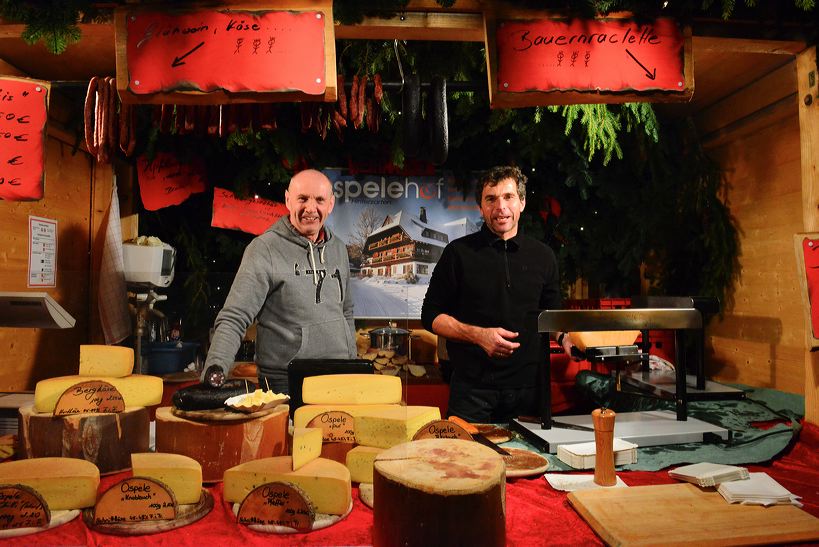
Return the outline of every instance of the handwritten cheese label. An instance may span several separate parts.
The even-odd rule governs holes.
[[[421,427],[415,435],[412,440],[428,439],[432,438],[445,439],[450,439],[473,440],[472,436],[461,426],[449,420],[434,420]]]
[[[120,481],[104,492],[97,502],[94,511],[94,524],[113,524],[132,523],[157,520],[171,520],[176,518],[177,512],[177,505],[174,495],[166,485],[157,480],[145,477],[133,477]]]
[[[47,526],[50,521],[50,511],[47,504],[40,494],[30,487],[23,485],[0,485],[0,530],[4,530],[16,528],[38,528]]]
[[[108,382],[94,380],[79,383],[72,386],[63,392],[56,404],[54,412],[54,416],[60,416],[87,413],[122,413],[125,407],[124,400],[118,389]]]
[[[329,411],[321,414],[312,419],[309,423],[307,427],[323,429],[323,443],[355,443],[355,418],[348,413],[340,411]]]
[[[48,95],[48,85],[43,82],[18,78],[0,77],[0,199],[13,201],[34,200],[42,199],[44,184],[45,147]]]
[[[201,162],[189,163],[181,163],[174,155],[159,151],[151,162],[144,154],[137,159],[137,169],[140,194],[145,209],[152,211],[166,207],[180,204],[188,199],[191,194],[205,192],[204,178],[205,170]]]
[[[240,524],[249,525],[271,525],[288,527],[300,531],[308,531],[312,529],[316,512],[306,493],[292,483],[274,482],[258,486],[246,496],[239,508],[237,519]]]
[[[496,33],[498,57],[497,88],[499,92],[556,91],[641,91],[660,90],[674,92],[685,92],[684,61],[684,46],[686,41],[678,23],[671,18],[659,18],[644,24],[626,19],[596,19],[504,21],[499,22]]]
[[[256,235],[260,235],[282,216],[287,215],[288,211],[285,205],[262,198],[239,199],[231,191],[220,188],[214,188],[213,212],[211,226],[239,230]]]
[[[332,25],[321,11],[266,10],[262,11],[201,10],[186,13],[154,12],[135,12],[126,15],[126,51],[129,77],[128,89],[135,94],[146,94],[181,89],[207,92],[219,90],[234,92],[259,91],[301,91],[315,96],[325,93],[325,25]]]

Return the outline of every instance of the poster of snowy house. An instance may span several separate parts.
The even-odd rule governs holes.
[[[471,193],[464,194],[451,176],[445,174],[432,176],[351,175],[343,170],[327,169],[326,173],[333,184],[336,203],[326,225],[347,243],[351,266],[351,290],[356,318],[419,319],[424,296],[434,267],[448,242],[478,230],[481,222],[479,209]]]

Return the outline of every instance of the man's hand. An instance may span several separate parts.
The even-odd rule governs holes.
[[[511,340],[518,337],[519,334],[499,327],[493,328],[478,328],[473,341],[483,349],[490,358],[505,358],[510,356],[521,344]]]

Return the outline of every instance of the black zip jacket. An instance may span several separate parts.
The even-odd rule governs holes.
[[[422,308],[422,324],[431,332],[434,319],[442,313],[452,316],[464,323],[481,327],[500,327],[520,333],[514,340],[522,345],[508,358],[491,358],[477,345],[447,340],[447,351],[460,381],[479,387],[506,388],[532,387],[536,385],[537,363],[543,363],[545,358],[540,346],[536,325],[536,311],[542,309],[560,309],[561,303],[557,262],[553,251],[543,243],[521,234],[505,241],[496,236],[484,225],[479,231],[453,241],[447,245],[433,272]]]

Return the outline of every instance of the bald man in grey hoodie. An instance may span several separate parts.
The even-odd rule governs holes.
[[[353,317],[353,304],[349,294],[349,261],[345,243],[323,226],[333,208],[335,199],[329,179],[317,170],[304,170],[293,177],[285,194],[285,202],[289,212],[248,245],[224,306],[215,320],[215,331],[206,360],[203,381],[214,369],[225,375],[231,370],[243,335],[250,324],[257,319],[256,358],[260,387],[287,394],[287,366],[294,358],[356,358]]]

